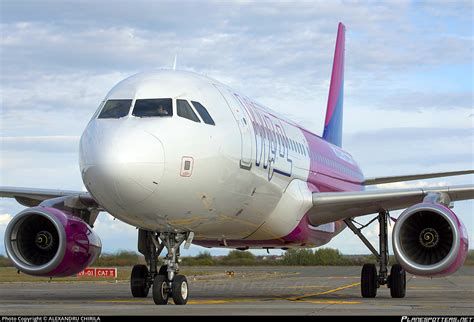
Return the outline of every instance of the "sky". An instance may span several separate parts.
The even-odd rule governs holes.
[[[138,72],[154,69],[170,69],[177,54],[177,68],[207,75],[224,83],[297,122],[317,134],[322,133],[338,21],[346,25],[344,124],[343,146],[358,162],[367,177],[474,169],[473,48],[473,1],[198,1],[44,1],[2,0],[0,6],[0,185],[59,189],[84,190],[78,166],[78,140],[88,121],[108,91],[119,81]],[[136,230],[102,212],[94,226],[103,241],[103,251],[136,250]],[[325,246],[339,249],[343,254],[366,254],[369,250],[347,229]],[[378,188],[393,188],[474,184],[474,175],[383,185]],[[3,238],[6,225],[23,208],[13,200],[0,199],[0,254],[4,254]],[[471,248],[474,243],[474,201],[455,202],[455,211],[468,228]],[[375,245],[379,226],[373,225],[365,231]],[[194,255],[204,249],[193,245],[184,255]],[[212,254],[225,255],[229,250],[213,249]]]

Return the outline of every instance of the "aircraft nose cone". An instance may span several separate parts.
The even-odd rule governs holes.
[[[162,143],[158,138],[142,130],[136,129],[125,131],[108,131],[103,129],[94,131],[93,135],[85,136],[81,139],[82,169],[83,181],[93,195],[106,205],[112,203],[123,208],[142,202],[151,196],[159,186],[160,180],[163,174],[165,159]]]

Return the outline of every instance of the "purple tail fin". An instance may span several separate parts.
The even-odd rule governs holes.
[[[335,49],[331,80],[328,101],[323,138],[327,141],[338,146],[342,146],[342,135],[343,113],[343,95],[344,73],[344,61],[345,39],[345,26],[341,23],[339,23]]]

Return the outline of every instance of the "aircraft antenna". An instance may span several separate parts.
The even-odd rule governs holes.
[[[177,62],[177,54],[175,54],[173,66],[173,70],[176,70]]]

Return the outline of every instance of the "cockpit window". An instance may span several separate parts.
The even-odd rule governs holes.
[[[132,101],[131,99],[111,99],[106,102],[103,108],[98,117],[99,119],[114,118],[120,118],[125,116],[128,115]]]
[[[172,104],[172,99],[168,98],[163,99],[136,99],[132,115],[139,117],[164,117],[173,115]]]
[[[199,118],[197,116],[194,112],[189,103],[185,100],[178,99],[177,102],[177,112],[178,116],[185,118],[186,118],[195,122],[200,122]]]
[[[203,121],[207,124],[211,125],[215,125],[215,123],[205,107],[201,104],[199,102],[193,101],[191,102],[201,117]]]

